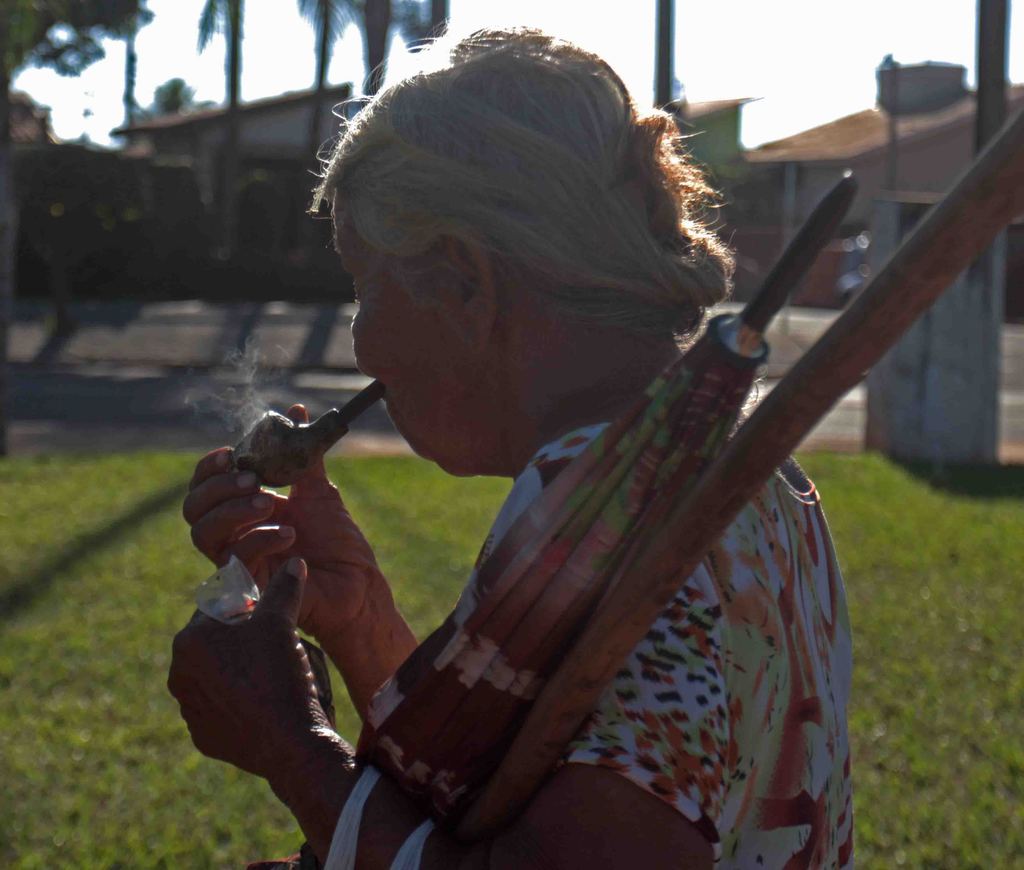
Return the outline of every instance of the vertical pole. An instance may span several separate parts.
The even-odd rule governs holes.
[[[886,161],[886,188],[891,191],[896,190],[898,185],[898,132],[899,94],[899,64],[894,62],[890,79],[891,89],[888,95],[888,137]]]
[[[656,71],[655,106],[662,108],[669,104],[673,97],[673,86],[674,0],[657,0]]]
[[[226,137],[223,154],[223,196],[221,220],[221,254],[227,260],[233,256],[236,244],[236,205],[239,170],[240,82],[243,0],[229,0],[227,12],[229,28],[228,35],[227,73],[228,85],[228,107],[226,117]]]
[[[241,48],[242,8],[243,0],[231,0],[228,5],[229,27],[229,39],[227,63],[228,67],[228,101],[230,109],[236,109],[240,102]]]
[[[371,96],[377,93],[384,81],[389,29],[391,21],[391,0],[364,0],[364,33],[366,53],[366,63],[368,74],[365,89],[366,95]]]
[[[431,34],[438,35],[445,28],[449,15],[449,5],[448,0],[431,0]]]
[[[780,253],[785,250],[794,235],[797,224],[797,197],[799,165],[793,161],[783,164],[783,188],[781,225],[781,238]],[[791,321],[792,294],[781,312],[781,327],[783,334],[790,335]],[[792,288],[791,293],[797,288]]]
[[[13,182],[12,152],[10,130],[10,77],[6,64],[8,24],[5,16],[0,22],[0,457],[8,455],[9,404],[8,399],[10,370],[8,362],[8,349],[15,275],[15,248],[14,241],[17,213]]]
[[[130,30],[125,37],[126,49],[125,74],[125,86],[123,98],[124,110],[124,126],[129,127],[134,124],[137,105],[135,97],[135,91],[137,71],[137,53],[136,48],[137,22],[133,22]]]
[[[998,460],[1001,399],[1002,339],[1006,289],[1007,237],[1005,231],[999,234],[988,249],[981,255],[968,272],[967,279],[970,290],[982,303],[978,311],[980,324],[985,331],[981,344],[974,352],[978,355],[975,364],[991,386],[989,396],[990,403],[980,424],[991,433],[990,461]],[[980,152],[1004,124],[1006,116],[1007,47],[1008,37],[1008,0],[978,0],[977,21],[975,152]]]
[[[1006,114],[1006,95],[1008,20],[1008,0],[978,0],[977,48],[977,109],[975,129],[975,152],[980,151],[1004,123]]]

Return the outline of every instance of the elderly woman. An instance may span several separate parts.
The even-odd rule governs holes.
[[[705,308],[726,297],[730,259],[697,211],[709,192],[683,152],[668,115],[639,112],[620,79],[595,55],[533,31],[488,31],[432,50],[437,64],[382,91],[346,128],[317,195],[332,203],[336,246],[360,301],[352,336],[359,369],[386,384],[389,415],[415,451],[455,475],[504,475],[516,481],[480,556],[483,562],[515,519],[586,445],[681,354],[680,343],[699,329]],[[554,772],[518,819],[494,839],[463,845],[440,827],[426,840],[422,867],[740,867],[851,866],[852,820],[846,709],[850,677],[850,639],[841,582],[815,490],[794,466],[781,470],[739,517],[631,655]],[[263,777],[296,817],[317,856],[325,861],[341,811],[360,776],[351,747],[331,729],[317,698],[296,626],[313,635],[335,662],[364,720],[375,696],[417,646],[369,546],[320,466],[283,495],[262,491],[254,474],[233,472],[228,448],[200,460],[184,508],[197,547],[218,564],[235,553],[266,590],[253,618],[239,627],[194,620],[177,638],[169,683],[199,750]],[[358,867],[387,867],[425,813],[387,777],[372,790],[358,830]]]

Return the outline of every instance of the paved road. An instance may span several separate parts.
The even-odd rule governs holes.
[[[44,307],[23,303],[18,306],[11,342],[13,369],[11,442],[13,453],[90,450],[173,449],[196,451],[233,441],[246,416],[266,407],[284,408],[292,401],[304,401],[314,414],[344,401],[367,382],[353,367],[350,332],[352,307],[279,303],[232,305],[177,302],[146,305],[94,304],[77,308],[78,331],[65,340],[47,340]],[[1024,327],[1007,327],[1004,337],[1002,413],[1003,455],[1007,461],[1024,461]],[[774,350],[761,391],[763,395],[830,324],[833,313],[796,308],[782,315],[768,337]],[[805,447],[861,449],[865,411],[865,392],[861,386],[852,390],[805,442]],[[405,452],[407,448],[379,407],[367,414],[341,443],[340,452]]]

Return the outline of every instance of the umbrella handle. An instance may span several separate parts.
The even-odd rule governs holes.
[[[796,287],[827,244],[834,236],[854,199],[859,185],[848,169],[840,179],[818,204],[793,238],[766,278],[761,288],[740,314],[741,321],[751,331],[763,335],[770,321],[785,303],[791,291]]]

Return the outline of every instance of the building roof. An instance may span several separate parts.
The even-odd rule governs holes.
[[[141,120],[130,126],[118,128],[112,131],[112,135],[130,135],[138,133],[149,133],[172,129],[179,129],[190,125],[201,124],[220,118],[226,113],[226,107],[218,106],[185,113],[163,115]],[[735,108],[753,101],[758,98],[733,98],[698,102],[684,101],[672,104],[671,108],[688,121]],[[248,102],[241,104],[240,111],[247,113],[270,111],[293,104],[310,100],[316,92],[312,90],[304,90]],[[325,95],[340,101],[348,98],[351,92],[350,83],[325,89]]]
[[[885,148],[889,139],[889,114],[883,109],[873,108],[842,117],[834,121],[773,142],[766,143],[745,153],[745,160],[758,163],[791,162],[825,162],[849,160]],[[971,122],[975,112],[975,99],[972,93],[943,109],[911,115],[901,115],[895,120],[898,140],[907,140],[937,132],[943,129]],[[1024,84],[1010,85],[1007,90],[1008,109],[1012,111],[1024,107]]]
[[[677,104],[677,110],[685,120],[695,120],[713,114],[742,106],[759,98],[744,97],[697,102],[685,101]]]
[[[12,92],[10,98],[10,118],[11,140],[13,144],[53,144],[58,141],[50,128],[50,110],[37,104],[26,94],[19,92]]]
[[[139,121],[130,126],[118,128],[111,131],[112,135],[130,135],[138,133],[152,133],[208,123],[222,118],[227,112],[226,105],[198,110],[192,112],[161,115]],[[242,103],[239,108],[240,112],[246,114],[257,114],[311,101],[316,95],[316,91],[312,89],[292,92]],[[338,101],[346,100],[352,91],[350,83],[326,88],[323,93],[325,97]]]

